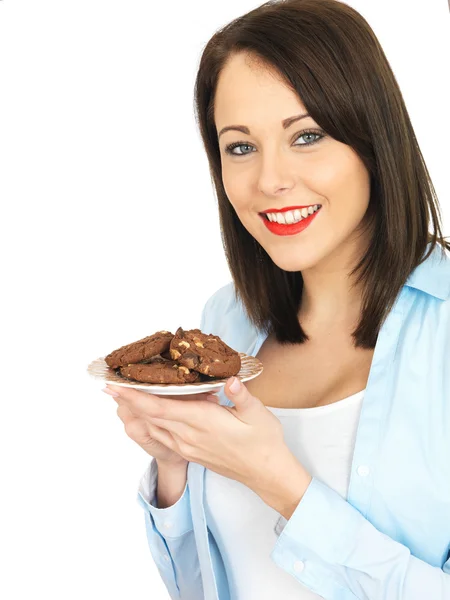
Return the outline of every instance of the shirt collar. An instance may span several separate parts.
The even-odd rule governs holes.
[[[437,244],[433,251],[427,259],[414,269],[408,278],[405,285],[427,293],[443,300],[450,298],[450,258],[448,254],[444,252],[440,244]]]

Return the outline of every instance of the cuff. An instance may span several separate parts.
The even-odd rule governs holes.
[[[334,490],[314,477],[291,517],[285,524],[276,545],[282,545],[286,536],[292,540],[301,540],[301,544],[330,564],[343,564],[357,533],[358,528],[364,524],[364,517],[351,505]]]
[[[317,479],[313,477],[304,495],[288,521],[283,516],[277,521],[275,532],[280,535],[270,555],[277,565],[290,574],[312,592],[324,598],[335,598],[341,600],[356,600],[357,596],[349,589],[345,574],[345,568],[341,566],[347,543],[351,544],[354,533],[361,522],[357,515],[364,518],[336,492]]]
[[[172,538],[179,537],[188,532],[193,530],[193,526],[190,503],[190,496],[188,483],[187,482],[183,493],[179,500],[172,506],[165,508],[158,508],[156,500],[157,480],[158,475],[157,462],[153,458],[152,461],[141,479],[138,492],[137,500],[144,510],[149,512],[158,531],[165,537]]]

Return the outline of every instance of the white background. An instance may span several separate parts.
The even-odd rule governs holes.
[[[1,316],[2,360],[0,438],[0,536],[1,562],[0,597],[10,600],[43,597],[47,600],[149,598],[169,598],[148,550],[142,510],[136,501],[137,483],[151,458],[124,434],[115,403],[85,371],[89,362],[113,349],[162,329],[198,327],[203,302],[230,278],[221,243],[216,202],[193,111],[193,83],[201,51],[216,29],[261,3],[245,0],[152,2],[148,0],[4,0],[0,2],[0,82]],[[348,1],[364,15],[378,36],[397,77],[443,209],[445,235],[450,235],[448,78],[449,56],[449,14],[446,0],[427,2],[404,0]]]

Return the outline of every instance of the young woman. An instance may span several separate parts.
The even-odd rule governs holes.
[[[204,332],[216,334],[236,350],[261,358],[264,373],[244,385],[231,378],[218,397],[169,398],[111,386],[126,433],[154,458],[142,480],[138,498],[144,510],[150,551],[172,599],[193,600],[310,600],[320,598],[331,600],[442,600],[450,598],[450,314],[450,246],[441,233],[438,203],[398,86],[386,58],[370,26],[353,8],[333,0],[291,0],[265,3],[217,32],[204,48],[195,89],[198,120],[218,199],[224,246],[233,281],[216,292],[205,305],[200,326]]]

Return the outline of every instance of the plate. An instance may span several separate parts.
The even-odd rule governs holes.
[[[110,368],[106,363],[103,356],[95,360],[90,363],[87,370],[90,375],[95,378],[103,381],[104,384],[133,388],[153,394],[164,395],[177,395],[198,394],[212,391],[217,392],[225,385],[229,378],[221,379],[215,379],[210,382],[204,381],[195,383],[175,384],[152,384],[139,382],[130,380],[123,377],[114,369]],[[256,378],[263,370],[263,366],[260,360],[255,357],[247,355],[244,353],[239,353],[241,360],[241,368],[239,372],[236,376],[243,382]]]

